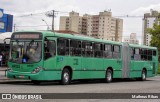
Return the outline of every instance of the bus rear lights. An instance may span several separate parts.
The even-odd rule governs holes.
[[[38,67],[32,71],[32,74],[38,73],[41,69],[42,71],[42,67]]]

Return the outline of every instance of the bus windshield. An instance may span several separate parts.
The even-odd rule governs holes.
[[[40,41],[29,40],[25,41],[21,41],[15,40],[17,41],[11,41],[10,57],[10,61],[16,63],[32,63],[39,62],[41,60],[42,50],[42,42]]]

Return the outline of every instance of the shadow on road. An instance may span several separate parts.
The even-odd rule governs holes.
[[[58,85],[62,85],[57,81],[52,81],[42,82],[38,85],[33,84],[31,81],[16,80],[2,80],[4,81],[0,80],[0,84],[4,84],[19,85],[30,85],[39,86],[43,86]],[[78,85],[93,84],[104,84],[105,82],[102,80],[94,80],[88,79],[90,80],[76,80],[72,81],[70,85]],[[146,82],[144,81],[138,81],[135,79],[114,79],[113,82],[110,83],[105,83],[107,84],[123,83],[128,82],[126,83],[131,82],[139,82],[137,83],[142,82]],[[150,79],[146,80],[147,81],[155,81],[153,80],[148,80]]]

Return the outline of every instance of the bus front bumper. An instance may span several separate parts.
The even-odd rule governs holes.
[[[61,78],[61,71],[41,71],[37,73],[32,74],[31,72],[16,72],[12,71],[11,73],[11,71],[7,71],[7,78],[17,79],[30,80],[43,80],[43,81],[47,80],[45,81],[49,80],[47,81],[52,80],[60,80]]]

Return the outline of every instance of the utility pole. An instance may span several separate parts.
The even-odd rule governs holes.
[[[41,20],[44,21],[47,26],[47,30],[49,30],[49,26],[47,22],[43,19]]]
[[[54,20],[55,14],[55,10],[53,10],[51,11],[46,13],[46,16],[51,17],[52,17],[52,30],[54,33]]]
[[[53,12],[52,21],[52,30],[54,33],[54,19],[55,13],[54,15],[54,10],[51,12]]]
[[[16,30],[16,24],[14,24],[14,33]]]

